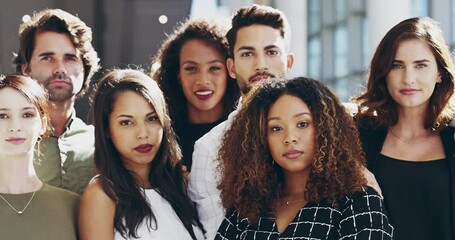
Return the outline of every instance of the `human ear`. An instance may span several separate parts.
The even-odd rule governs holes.
[[[23,75],[28,76],[29,76],[30,72],[30,69],[28,64],[26,62],[25,64],[21,64],[21,70]]]
[[[233,79],[236,79],[236,73],[234,63],[234,59],[232,58],[228,58],[226,62],[226,66],[229,74]]]

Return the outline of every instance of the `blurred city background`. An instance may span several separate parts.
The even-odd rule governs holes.
[[[291,51],[297,56],[290,76],[309,76],[324,81],[345,101],[359,93],[364,85],[369,62],[380,40],[389,29],[400,21],[410,17],[421,16],[429,16],[439,21],[449,43],[452,49],[455,45],[455,0],[255,0],[103,0],[36,0],[0,0],[0,73],[14,73],[14,68],[11,62],[14,54],[18,48],[18,25],[35,11],[47,8],[60,8],[77,15],[92,29],[94,37],[94,46],[101,60],[102,70],[93,78],[94,84],[103,72],[114,67],[139,66],[150,72],[150,61],[167,34],[171,33],[176,24],[188,18],[223,16],[229,17],[242,6],[254,3],[268,5],[279,9],[286,13],[292,28],[292,40]],[[76,101],[77,114],[84,119],[88,111],[88,94],[82,100]]]

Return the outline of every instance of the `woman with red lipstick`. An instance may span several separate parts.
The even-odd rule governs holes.
[[[99,175],[85,190],[81,200],[79,215],[80,240],[99,239],[204,239],[202,226],[199,221],[195,207],[187,196],[180,161],[181,153],[171,126],[164,97],[156,82],[139,70],[114,70],[106,74],[98,83],[94,92],[92,113],[95,129],[95,162]]]
[[[393,230],[384,211],[382,199],[376,191],[366,185],[361,166],[365,163],[356,127],[351,117],[336,96],[320,82],[302,77],[289,80],[271,80],[255,86],[243,101],[243,106],[230,129],[226,134],[219,152],[221,162],[219,166],[222,173],[220,186],[223,206],[228,209],[224,220],[219,228],[215,239],[392,239]]]
[[[37,177],[34,167],[34,153],[35,145],[42,139],[48,136],[49,132],[47,126],[50,126],[47,101],[47,95],[37,82],[29,77],[18,75],[0,75],[0,203],[0,238],[13,240],[32,239],[44,240],[51,239],[77,239],[77,231],[76,220],[79,198],[77,194],[45,184]]]
[[[221,122],[225,120],[233,108],[240,95],[237,83],[229,76],[226,66],[226,61],[228,57],[228,45],[225,36],[228,27],[222,21],[211,19],[198,19],[187,21],[178,26],[170,36],[166,39],[152,62],[153,77],[159,84],[164,94],[170,110],[170,116],[183,153],[183,163],[190,171],[192,163],[192,154],[195,141]],[[159,67],[154,70],[154,66]]]
[[[372,60],[366,91],[355,99],[360,111],[356,117],[358,123],[363,146],[368,162],[368,169],[375,175],[384,196],[386,209],[395,228],[395,239],[401,240],[406,239],[455,239],[455,155],[454,128],[448,126],[455,113],[454,74],[455,69],[450,49],[445,40],[439,24],[430,18],[412,18],[403,21],[392,28],[381,41]]]

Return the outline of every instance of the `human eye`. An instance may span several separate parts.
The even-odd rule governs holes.
[[[278,132],[282,130],[283,128],[281,126],[273,125],[269,127],[269,132]]]
[[[65,58],[66,61],[76,62],[78,59],[78,57],[74,55],[66,55]]]
[[[275,50],[268,50],[267,53],[267,55],[271,56],[275,56],[279,54],[279,51]]]
[[[197,68],[193,66],[186,66],[185,68],[184,66],[184,71],[191,73],[192,73],[196,72]]]
[[[23,113],[22,117],[25,118],[34,118],[36,116],[34,112],[26,112],[24,113]]]
[[[427,65],[423,63],[420,63],[416,65],[417,70],[418,69],[421,69],[427,67]]]
[[[7,119],[8,117],[9,116],[5,113],[0,113],[0,119]]]
[[[43,55],[41,58],[42,61],[51,61],[52,60],[52,56],[48,55]]]
[[[309,122],[305,121],[301,121],[297,123],[297,127],[300,128],[307,128],[309,126]]]
[[[402,69],[403,67],[403,65],[398,63],[393,63],[392,65],[392,69]]]
[[[152,116],[148,116],[147,121],[150,122],[155,122],[159,121],[159,119],[157,115],[150,115]]]
[[[210,69],[210,71],[218,71],[222,69],[222,67],[218,66],[211,66]]]
[[[130,120],[122,120],[118,123],[123,126],[128,126],[133,124],[134,123]]]
[[[250,51],[245,51],[247,52],[243,52],[239,55],[242,57],[248,57],[253,56],[253,53]]]

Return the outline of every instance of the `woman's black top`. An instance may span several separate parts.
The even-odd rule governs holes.
[[[383,193],[386,210],[390,220],[395,229],[394,235],[394,239],[401,240],[409,239],[418,240],[426,240],[430,239],[447,240],[451,239],[451,218],[449,210],[451,206],[450,201],[450,177],[446,159],[421,162],[399,160],[385,156],[381,154],[378,159],[375,176]]]

